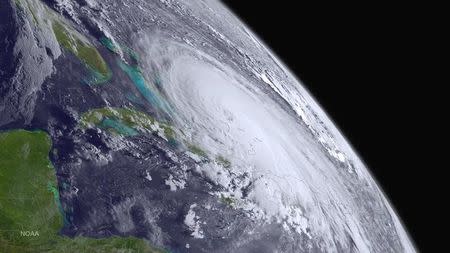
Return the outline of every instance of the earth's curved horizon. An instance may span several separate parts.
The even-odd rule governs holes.
[[[218,0],[159,0],[107,0],[7,0],[0,8],[0,130],[0,251],[9,252],[417,252],[415,247],[396,212],[365,164],[330,118],[294,75],[252,31]]]

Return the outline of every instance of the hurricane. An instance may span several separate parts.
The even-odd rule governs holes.
[[[61,0],[8,0],[0,9],[2,28],[0,85],[0,251],[11,253],[23,248],[31,252],[417,252],[396,212],[365,164],[322,107],[311,95],[301,82],[261,39],[221,2],[213,0],[153,0],[98,1],[94,0],[65,1]]]

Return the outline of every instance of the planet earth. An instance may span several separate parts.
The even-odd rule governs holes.
[[[218,0],[2,0],[0,7],[0,252],[313,252],[416,252],[415,247],[397,214],[366,166],[326,113],[290,71],[253,32]]]

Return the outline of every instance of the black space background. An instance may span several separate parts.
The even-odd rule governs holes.
[[[427,23],[420,7],[362,4],[312,6],[308,4],[300,4],[295,1],[257,1],[229,0],[224,2],[235,13],[280,57],[305,85],[343,132],[368,166],[393,204],[419,250],[428,251],[441,243],[436,243],[437,231],[431,227],[441,220],[435,210],[443,208],[434,188],[438,175],[434,171],[443,169],[442,165],[433,163],[436,148],[428,139],[439,139],[435,128],[429,124],[435,123],[429,107],[430,99],[431,80],[424,71],[424,67],[430,63],[425,60],[431,44],[424,39],[429,37]]]

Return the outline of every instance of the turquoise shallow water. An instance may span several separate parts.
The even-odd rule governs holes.
[[[54,195],[54,200],[63,218],[63,222],[65,226],[68,225],[69,225],[69,221],[68,221],[66,213],[63,207],[62,206],[60,199],[60,194],[58,188],[50,182],[48,182],[47,187],[50,192]]]
[[[113,42],[109,39],[105,37],[101,37],[103,38],[100,38],[100,42],[111,51],[115,53],[118,53],[119,50]]]
[[[131,66],[118,59],[118,64],[121,69],[127,74],[141,94],[150,104],[156,108],[160,109],[167,113],[170,111],[167,105],[165,100],[156,92],[158,91],[153,91],[147,83],[138,67]]]
[[[142,74],[141,69],[137,65],[138,60],[139,62],[139,57],[135,51],[128,47],[115,44],[113,41],[105,37],[101,37],[100,41],[107,49],[118,55],[121,49],[125,53],[125,57],[129,57],[128,59],[133,63],[129,64],[121,58],[117,57],[117,63],[121,70],[125,72],[131,80],[140,93],[153,107],[158,109],[166,113],[170,114],[170,108],[164,98],[159,94],[158,89],[161,89],[162,85],[160,78],[155,78],[153,87],[147,82]],[[142,102],[138,101],[136,97],[131,97],[127,96],[130,100],[139,104],[142,104]]]
[[[133,128],[127,126],[121,122],[120,121],[108,118],[105,118],[101,123],[101,127],[106,128],[112,128],[115,130],[120,134],[128,136],[133,136],[138,135],[138,132]]]

